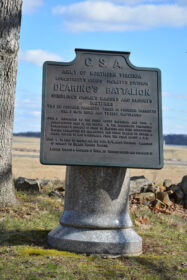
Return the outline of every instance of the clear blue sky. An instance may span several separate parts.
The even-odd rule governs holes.
[[[163,129],[164,134],[174,133],[179,134],[187,134],[187,0],[159,0],[155,1],[149,0],[105,0],[89,0],[85,1],[77,0],[24,0],[21,31],[16,97],[14,132],[29,131],[40,131],[42,80],[42,65],[45,60],[60,61],[71,61],[75,58],[74,48],[80,48],[101,49],[106,50],[127,51],[131,51],[130,60],[136,66],[161,68],[162,74]]]

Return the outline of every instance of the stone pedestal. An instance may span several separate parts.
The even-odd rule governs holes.
[[[51,231],[48,236],[48,241],[51,247],[61,250],[79,253],[106,255],[114,256],[123,255],[139,255],[142,251],[142,240],[135,232],[132,228],[132,223],[129,214],[129,195],[130,179],[128,170],[126,168],[110,167],[71,166],[67,167],[66,178],[66,188],[64,212],[60,220],[60,225]]]

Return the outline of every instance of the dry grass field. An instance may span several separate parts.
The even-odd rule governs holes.
[[[48,179],[57,178],[64,181],[65,177],[66,167],[64,166],[43,165],[39,163],[40,138],[18,137],[14,137],[13,142],[13,176],[16,178],[20,176],[29,178]],[[173,183],[179,183],[184,175],[187,175],[187,147],[173,146],[164,146],[164,159],[165,163],[164,168],[160,170],[144,169],[131,169],[131,176],[136,176],[143,175],[151,181],[157,183],[162,183],[165,178],[171,179]]]

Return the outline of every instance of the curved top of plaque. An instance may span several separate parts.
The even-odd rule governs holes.
[[[42,164],[72,165],[115,166],[123,167],[144,168],[161,169],[163,166],[162,110],[161,99],[161,71],[156,68],[138,67],[133,65],[129,60],[130,52],[81,49],[75,49],[76,55],[75,59],[70,62],[59,62],[45,61],[43,68],[43,87],[42,110],[41,147],[40,158]]]
[[[79,48],[75,48],[76,57],[71,61],[69,62],[62,62],[46,61],[44,62],[43,67],[44,67],[49,64],[64,65],[72,65],[79,62],[78,61],[80,58],[81,60],[81,55],[94,54],[92,55],[99,56],[104,55],[105,57],[110,56],[120,56],[124,58],[126,62],[127,65],[131,68],[137,70],[157,71],[160,76],[161,76],[161,72],[159,68],[144,67],[140,67],[133,65],[129,59],[131,52],[123,51],[115,51],[103,50],[85,49]]]

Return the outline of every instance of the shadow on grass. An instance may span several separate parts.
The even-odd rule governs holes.
[[[0,231],[0,246],[7,246],[24,245],[37,246],[41,246],[45,248],[49,248],[47,241],[47,237],[49,232],[48,230],[33,230],[23,231],[17,230],[14,230],[10,231]]]
[[[177,276],[173,274],[173,278],[171,278],[171,273],[173,273],[173,271],[168,268],[163,262],[159,264],[160,263],[156,264],[154,262],[150,261],[145,258],[137,257],[133,257],[133,260],[137,263],[149,269],[149,271],[160,277],[162,277],[158,279],[169,280],[174,279],[178,279],[178,277]]]

